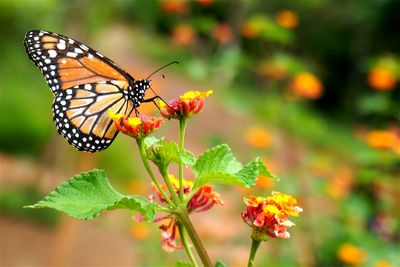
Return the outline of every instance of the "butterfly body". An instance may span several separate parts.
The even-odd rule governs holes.
[[[35,30],[27,33],[24,42],[25,48],[29,57],[41,71],[54,95],[53,110],[53,120],[59,133],[72,145],[81,151],[96,152],[105,149],[112,143],[118,132],[111,119],[108,115],[109,108],[115,113],[121,113],[128,116],[143,102],[146,90],[150,87],[151,83],[149,79],[136,80],[112,61],[96,51],[81,43],[68,37],[45,31]]]

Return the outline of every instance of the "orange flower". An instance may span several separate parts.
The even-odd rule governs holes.
[[[366,136],[366,141],[369,146],[373,148],[380,149],[392,149],[396,151],[400,145],[400,136],[393,130],[373,130],[369,132],[368,132]]]
[[[271,143],[271,138],[272,140],[271,134],[265,130],[261,128],[257,128],[253,127],[249,129],[248,128],[246,135],[246,140],[249,145],[256,148],[264,148],[268,147]]]
[[[372,69],[371,69],[368,74],[368,83],[373,89],[380,90],[389,90],[394,89],[394,88],[396,84],[396,76],[394,72],[389,69],[388,69],[381,67],[376,67]]]
[[[276,16],[276,20],[277,22],[281,27],[291,29],[297,27],[299,23],[299,19],[297,14],[289,10],[282,10],[278,12]]]
[[[365,261],[365,255],[364,251],[357,247],[351,244],[347,243],[344,243],[339,249],[337,255],[338,257],[343,263],[351,265],[360,265],[364,263]]]
[[[380,260],[376,262],[374,266],[375,267],[393,267],[395,266],[390,263],[384,260]]]
[[[192,197],[189,201],[187,205],[187,209],[189,213],[194,212],[201,212],[206,211],[212,208],[215,204],[222,205],[225,203],[220,199],[220,195],[216,192],[212,191],[213,187],[210,185],[205,185],[200,187]],[[183,179],[183,187],[184,195],[189,194],[192,190],[193,182]],[[169,175],[170,180],[173,187],[176,193],[179,193],[179,182],[173,175]],[[163,196],[158,190],[156,186],[152,183],[152,189],[156,194],[161,203],[162,202],[165,203],[166,201]],[[163,189],[167,190],[167,186],[163,185]],[[152,196],[149,198],[154,199],[154,197]]]
[[[190,117],[198,113],[203,109],[204,103],[204,99],[214,92],[210,90],[206,92],[192,91],[187,92],[181,96],[177,98],[173,99],[166,104],[165,102],[159,100],[160,111],[161,115],[166,118],[171,119],[181,119],[185,117]]]
[[[233,33],[231,27],[227,24],[222,23],[217,25],[216,26],[214,29],[212,34],[215,39],[221,44],[225,44],[229,43],[232,39],[233,37]]]
[[[192,26],[191,26],[187,24],[180,24],[176,26],[175,26],[172,33],[172,41],[176,44],[186,46],[193,44],[195,40],[196,34]]]
[[[144,240],[148,237],[150,232],[147,224],[142,224],[136,223],[132,225],[130,230],[130,234],[134,239],[139,240]]]
[[[261,33],[263,29],[263,27],[261,24],[254,20],[248,20],[242,25],[241,32],[243,37],[250,39],[256,38],[256,37],[260,36]]]
[[[308,72],[303,72],[296,74],[292,80],[290,87],[297,95],[310,99],[316,99],[320,98],[323,92],[323,88],[322,84],[318,78],[314,75]]]
[[[348,195],[354,183],[354,175],[351,169],[349,168],[344,168],[337,170],[336,174],[333,177],[328,186],[328,193],[334,198],[339,199],[344,197]]]
[[[266,240],[268,236],[275,238],[289,238],[290,234],[287,230],[288,227],[295,226],[289,219],[288,221],[288,216],[298,216],[302,209],[297,206],[297,200],[291,196],[277,192],[272,192],[272,195],[266,198],[253,196],[244,199],[246,206],[246,210],[242,212],[241,216],[245,223],[249,225],[253,229],[252,238],[259,240]]]
[[[148,135],[155,130],[161,127],[163,122],[162,118],[152,117],[154,116],[148,116],[141,114],[138,115],[138,117],[127,117],[120,114],[115,114],[110,108],[108,112],[110,118],[112,118],[117,129],[121,132],[132,137],[137,138],[142,138]]]
[[[163,0],[160,2],[161,8],[162,10],[167,13],[174,13],[179,15],[183,15],[187,13],[189,9],[188,4],[187,6],[187,1],[183,0]]]
[[[267,78],[271,77],[278,80],[281,80],[287,77],[287,67],[285,63],[281,61],[277,60],[267,61],[263,60],[259,65],[258,69],[258,73],[262,76]]]

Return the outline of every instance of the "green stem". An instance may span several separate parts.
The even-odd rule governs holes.
[[[262,241],[258,240],[252,238],[252,242],[250,254],[247,267],[253,267],[255,266],[254,259],[255,261],[255,256],[261,242]]]
[[[200,239],[191,222],[189,218],[189,216],[186,210],[186,207],[183,207],[176,215],[178,220],[183,226],[186,230],[202,262],[205,267],[209,267],[213,266],[211,261]]]
[[[140,139],[136,139],[139,149],[142,161],[153,182],[166,201],[170,207],[175,207],[174,203],[172,203],[172,202],[168,196],[162,188],[151,169],[151,168],[147,160],[146,155],[145,145],[142,139],[138,138]]]
[[[177,205],[181,202],[176,193],[175,190],[172,185],[169,178],[167,168],[162,168],[164,169],[159,169],[165,183],[172,198],[174,203]]]
[[[190,246],[186,230],[185,229],[182,225],[182,223],[178,222],[178,226],[182,242],[187,254],[191,261],[193,266],[196,267],[198,267],[198,265],[191,249]]]
[[[179,150],[182,151],[183,151],[184,147],[184,143],[185,133],[187,123],[187,119],[188,118],[184,117],[183,118],[179,120],[180,131],[179,142]],[[179,195],[181,200],[183,201],[184,199],[183,180],[183,163],[181,162],[179,162]]]

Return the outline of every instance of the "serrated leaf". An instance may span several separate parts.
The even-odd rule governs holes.
[[[226,144],[222,144],[211,149],[203,153],[198,159],[193,167],[193,171],[197,177],[201,177],[213,173],[224,173],[233,174],[240,170],[242,166],[233,155],[230,148]]]
[[[155,204],[140,196],[125,196],[116,191],[109,182],[104,171],[95,169],[94,170],[76,175],[64,182],[42,200],[35,204],[26,208],[52,208],[64,212],[73,217],[83,220],[87,220],[95,218],[103,211],[121,208],[125,208],[142,213],[145,218],[150,221],[155,217]]]
[[[179,152],[180,153],[180,157],[182,162],[185,166],[191,166],[195,164],[196,162],[196,157],[191,152],[187,150],[184,150]]]
[[[248,188],[255,186],[257,180],[257,176],[261,175],[270,177],[278,181],[278,178],[272,175],[268,170],[261,159],[257,158],[244,166],[238,162],[231,152],[230,148],[226,145],[220,145],[202,154],[193,167],[193,170],[196,176],[194,183],[194,190],[196,190],[205,184],[214,182],[218,183],[236,185]]]
[[[280,181],[280,178],[270,173],[270,172],[267,168],[264,163],[261,159],[262,158],[256,158],[256,159],[258,162],[258,171],[259,171],[258,175],[269,177],[275,180],[276,181]]]

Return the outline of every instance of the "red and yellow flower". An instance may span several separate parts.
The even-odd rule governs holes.
[[[145,114],[140,114],[136,117],[128,117],[121,114],[117,114],[110,110],[108,112],[109,116],[114,122],[115,127],[121,132],[127,135],[131,136],[135,138],[141,138],[145,137],[155,130],[161,127],[163,120],[162,118],[144,115]]]
[[[167,103],[160,101],[158,103],[160,107],[160,112],[162,116],[168,119],[181,119],[185,117],[190,117],[198,113],[203,109],[204,103],[204,99],[214,92],[210,90],[206,92],[194,91],[190,91],[177,98],[173,99]]]
[[[290,234],[287,230],[288,227],[295,226],[289,219],[288,221],[288,216],[293,216],[297,217],[302,210],[297,204],[297,200],[289,195],[277,192],[272,192],[272,195],[266,198],[253,196],[243,199],[247,207],[245,211],[243,211],[241,215],[245,223],[254,229],[252,235],[253,239],[262,240],[266,240],[267,236],[275,238],[289,238]]]
[[[213,187],[210,185],[205,185],[200,187],[187,203],[187,209],[188,213],[197,212],[201,212],[206,211],[212,208],[215,204],[222,205],[225,203],[220,199],[220,195],[216,192],[212,191]],[[168,252],[172,252],[179,249],[184,248],[180,245],[177,245],[176,240],[178,227],[176,219],[171,214],[166,216],[160,217],[155,219],[154,222],[158,222],[163,221],[164,223],[159,227],[162,231],[161,236],[161,243],[164,250]],[[183,189],[184,195],[188,195],[192,190],[193,186],[193,182],[183,179]],[[173,175],[169,175],[170,181],[174,190],[178,195],[179,192],[179,182]],[[152,189],[155,193],[160,203],[166,203],[166,200],[154,184],[152,184]],[[140,215],[135,217],[138,220],[143,220],[143,217]],[[155,196],[150,194],[149,199],[154,201]],[[167,187],[165,184],[162,186],[165,191],[167,191]]]

